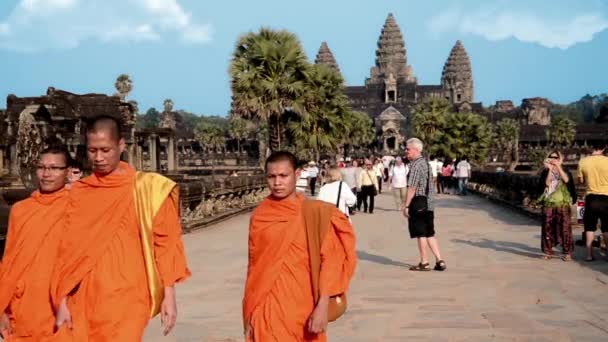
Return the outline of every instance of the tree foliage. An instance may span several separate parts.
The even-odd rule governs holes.
[[[576,123],[570,119],[561,117],[563,118],[557,118],[553,120],[547,132],[547,137],[551,144],[556,145],[561,147],[565,147],[569,146],[574,142],[576,134]]]
[[[425,142],[431,154],[451,158],[466,156],[472,161],[480,164],[485,162],[492,140],[492,129],[486,118],[472,113],[450,113],[441,100],[433,99],[418,107],[413,116],[414,126],[414,133]]]
[[[503,119],[497,122],[494,128],[494,141],[495,145],[503,154],[503,156],[508,156],[509,168],[508,166],[509,171],[514,171],[519,161],[519,145],[520,125],[515,119]]]

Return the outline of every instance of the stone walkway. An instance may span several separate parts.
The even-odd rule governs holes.
[[[590,263],[582,262],[581,249],[577,246],[577,260],[565,263],[559,259],[544,261],[539,258],[540,230],[538,223],[516,212],[497,206],[478,197],[439,196],[435,217],[439,240],[449,269],[445,272],[410,272],[408,266],[417,262],[416,243],[408,237],[403,217],[397,212],[388,193],[377,197],[378,206],[374,214],[359,214],[353,217],[358,240],[359,265],[349,293],[350,308],[346,315],[329,327],[329,340],[354,342],[391,341],[608,341],[608,262],[603,260]],[[145,341],[242,341],[241,302],[247,262],[247,228],[249,215],[241,215],[207,229],[185,235],[186,247],[193,276],[188,282],[178,288],[179,314],[178,325],[170,337],[160,337],[160,323],[156,320],[150,323]],[[574,234],[580,238],[580,229]]]

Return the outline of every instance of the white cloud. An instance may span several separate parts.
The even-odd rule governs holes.
[[[35,51],[59,48],[73,48],[88,40],[95,40],[103,42],[128,42],[159,41],[172,39],[171,34],[180,41],[189,44],[208,43],[212,38],[212,25],[194,22],[191,13],[186,11],[176,0],[21,0],[7,18],[0,20],[0,48],[21,51]]]
[[[536,43],[549,48],[555,48],[566,49],[576,44],[591,41],[594,35],[608,28],[608,19],[598,11],[564,11],[549,13],[536,10],[514,9],[512,5],[511,8],[505,7],[482,8],[468,11],[454,8],[446,10],[433,17],[429,23],[429,29],[436,35],[456,31],[461,33],[481,36],[491,41],[505,40],[512,37],[524,42]]]

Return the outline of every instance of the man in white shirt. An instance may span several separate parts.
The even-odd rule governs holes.
[[[319,169],[317,167],[315,162],[311,160],[308,164],[308,167],[304,170],[306,170],[308,174],[311,193],[311,196],[315,196],[315,192],[317,180],[317,177],[319,173]]]
[[[382,193],[382,185],[384,177],[384,168],[383,161],[379,158],[377,158],[375,162],[374,169],[377,178],[378,186],[378,194]]]
[[[308,172],[305,168],[301,168],[302,170],[299,177],[296,182],[296,191],[305,193],[307,188],[308,188],[308,182],[309,176]]]
[[[438,194],[439,193],[438,182],[438,176],[442,171],[443,163],[434,156],[430,156],[429,164],[431,171],[433,179],[433,184]]]
[[[458,181],[459,191],[461,195],[467,195],[467,189],[468,181],[471,175],[471,166],[468,162],[468,159],[465,155],[457,165],[455,174]]]
[[[401,157],[397,157],[395,165],[390,169],[389,174],[389,185],[391,186],[394,199],[398,210],[399,210],[406,199],[407,191],[407,177],[409,169],[403,162]]]

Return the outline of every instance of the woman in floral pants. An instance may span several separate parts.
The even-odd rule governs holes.
[[[574,247],[571,223],[571,205],[576,203],[577,197],[573,178],[570,172],[562,168],[563,157],[561,153],[557,151],[552,151],[548,156],[544,163],[545,168],[542,172],[539,181],[539,192],[542,192],[539,202],[543,204],[543,216],[541,234],[541,247],[544,254],[543,259],[547,260],[552,258],[554,246],[561,245],[563,250],[563,254],[562,258],[565,262],[571,260]]]

